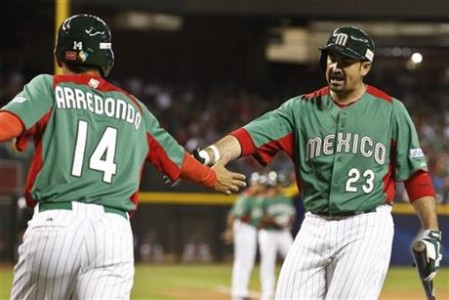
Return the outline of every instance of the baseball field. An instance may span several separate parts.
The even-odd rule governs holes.
[[[136,265],[135,283],[131,299],[166,300],[185,300],[196,299],[213,300],[230,299],[229,289],[231,269],[231,265],[227,264],[199,265],[145,265]],[[425,299],[417,274],[412,267],[390,268],[380,299],[389,299],[393,300],[406,299]],[[435,280],[436,292],[436,299],[449,299],[449,267],[440,270]],[[12,266],[2,265],[0,276],[0,299],[8,299],[12,280]],[[259,293],[258,267],[253,272],[250,287],[253,299],[258,299]]]

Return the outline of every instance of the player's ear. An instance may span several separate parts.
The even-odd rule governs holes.
[[[367,75],[371,69],[372,63],[368,61],[363,61],[361,64],[361,74],[363,77]]]

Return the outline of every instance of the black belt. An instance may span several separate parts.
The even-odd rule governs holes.
[[[353,216],[368,213],[375,212],[376,210],[376,208],[374,208],[370,210],[358,211],[352,211],[334,212],[327,212],[329,211],[323,212],[312,212],[313,214],[326,217],[340,217]]]
[[[72,202],[42,202],[38,204],[39,213],[40,212],[50,210],[61,209],[68,210],[72,210],[73,208]],[[126,219],[128,219],[127,212],[124,211],[116,208],[111,207],[103,206],[105,213],[113,213],[121,216],[125,218]]]

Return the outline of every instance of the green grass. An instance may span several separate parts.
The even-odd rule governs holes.
[[[212,265],[136,265],[135,282],[131,299],[166,300],[211,299],[229,299],[229,288],[231,272],[231,264],[214,264]],[[406,293],[409,295],[416,295],[417,299],[423,299],[421,286],[416,273],[414,269],[410,267],[402,268],[390,268],[383,290],[383,294],[390,293]],[[12,266],[2,266],[0,270],[0,299],[8,299],[12,280]],[[449,299],[449,268],[443,268],[439,272],[434,282],[441,299]],[[255,292],[256,297],[260,287],[257,266],[251,277],[250,289]],[[384,297],[381,299],[388,299]]]

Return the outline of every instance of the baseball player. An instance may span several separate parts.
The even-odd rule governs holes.
[[[268,300],[273,299],[275,288],[275,269],[278,252],[284,259],[293,243],[293,239],[290,230],[295,218],[295,208],[291,199],[287,197],[283,194],[283,175],[271,170],[267,175],[267,190],[264,194],[262,201],[258,201],[258,205],[263,213],[259,227],[258,239],[260,252],[260,268],[261,294],[261,300]]]
[[[222,236],[223,240],[227,243],[233,242],[234,248],[234,258],[231,283],[231,294],[233,300],[240,300],[249,299],[249,289],[248,291],[249,282],[255,261],[257,249],[257,226],[260,218],[256,218],[252,215],[253,207],[264,192],[265,188],[259,173],[255,172],[250,175],[249,187],[237,198],[228,215],[227,220],[227,227]]]
[[[24,235],[23,242],[19,249],[19,259],[14,271],[14,278],[11,299],[129,299],[132,286],[134,270],[133,245],[129,214],[136,210],[139,184],[143,166],[146,160],[172,179],[185,178],[224,193],[235,192],[245,184],[243,175],[227,171],[222,164],[216,164],[212,170],[199,163],[178,144],[159,124],[154,115],[136,98],[105,80],[114,64],[110,30],[105,22],[96,16],[83,14],[73,16],[65,20],[59,29],[54,53],[58,64],[62,69],[63,75],[38,75],[27,84],[19,94],[0,110],[0,142],[17,137],[17,147],[23,150],[29,139],[33,139],[35,150],[26,184],[26,193],[27,204],[34,207],[34,214]]]
[[[350,26],[335,28],[325,45],[321,49],[320,65],[328,85],[313,92],[292,98],[273,111],[267,113],[226,136],[213,145],[194,154],[205,162],[214,163],[224,153],[229,153],[232,159],[252,154],[263,164],[267,164],[278,151],[285,151],[291,158],[295,165],[297,180],[304,199],[306,214],[300,230],[282,266],[275,295],[275,299],[378,299],[389,265],[394,230],[391,209],[395,188],[395,180],[404,182],[412,204],[421,222],[424,232],[420,239],[427,242],[426,255],[433,263],[426,280],[434,276],[441,260],[441,233],[438,226],[434,190],[427,168],[426,159],[420,145],[415,127],[405,107],[399,100],[363,81],[371,69],[375,50],[373,40],[361,29]]]

